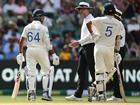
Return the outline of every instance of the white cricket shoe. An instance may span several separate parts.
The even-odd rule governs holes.
[[[65,97],[66,100],[73,101],[82,101],[82,98],[79,98],[73,95]]]
[[[99,94],[97,97],[96,101],[106,101],[106,97],[105,94]]]
[[[53,101],[52,97],[48,95],[48,91],[44,91],[42,96],[42,100],[51,101]]]
[[[29,90],[27,96],[28,101],[35,101],[36,99],[36,94],[35,90]]]
[[[122,98],[118,98],[114,96],[112,96],[112,97],[107,99],[107,101],[111,101],[118,102],[122,102],[123,101]]]
[[[96,101],[96,97],[94,95],[92,98],[92,101]]]

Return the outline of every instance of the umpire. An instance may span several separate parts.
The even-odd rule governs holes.
[[[79,58],[77,70],[79,78],[78,82],[77,89],[74,94],[75,95],[73,95],[66,97],[65,96],[66,100],[73,100],[78,101],[82,100],[82,94],[85,87],[86,81],[87,83],[86,78],[86,73],[88,68],[90,71],[91,76],[93,81],[95,81],[95,74],[94,63],[95,65],[94,60],[94,54],[93,56],[94,49],[93,51],[94,47],[94,44],[91,40],[87,43],[81,44],[79,54]],[[95,18],[90,13],[90,9],[92,9],[92,7],[90,7],[89,3],[85,2],[80,2],[78,7],[76,7],[76,10],[78,10],[79,14],[84,17],[83,23],[81,29],[81,37],[79,41],[72,41],[75,43],[71,44],[72,47],[76,47],[80,44],[80,40],[84,39],[86,36],[90,35],[90,34],[86,26],[86,22],[87,24],[88,22],[93,20]]]

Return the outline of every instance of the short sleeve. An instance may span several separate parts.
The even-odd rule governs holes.
[[[100,22],[99,19],[100,18],[95,18],[92,20],[92,24],[95,26],[98,26]]]
[[[44,33],[45,36],[50,37],[48,28],[46,26],[42,28],[45,28],[43,29]]]
[[[21,37],[27,38],[27,31],[26,26],[23,30],[22,35],[21,33]]]
[[[48,50],[52,50],[52,45],[50,41],[49,32],[47,27],[44,28],[45,33],[44,31],[45,36],[44,34],[44,40],[46,44],[46,46]]]

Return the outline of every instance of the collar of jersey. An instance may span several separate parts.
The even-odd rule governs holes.
[[[34,20],[33,23],[40,23],[41,25],[41,22],[36,20]]]
[[[89,18],[93,17],[90,13],[89,15],[84,18],[87,19],[91,19]]]

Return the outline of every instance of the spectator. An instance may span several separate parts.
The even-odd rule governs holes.
[[[71,55],[70,48],[66,45],[65,44],[62,50],[62,52],[61,50],[59,57],[60,55],[60,60],[65,61],[70,61],[71,57]]]
[[[97,17],[102,15],[101,7],[102,9],[103,7],[103,6],[101,2],[96,2],[98,1],[94,0],[92,2],[93,9],[93,13],[92,13],[94,17]]]
[[[60,36],[61,35],[54,35],[52,39],[52,43],[55,50],[55,51],[59,53],[62,46],[62,40]]]
[[[6,4],[3,6],[3,12],[6,14],[8,14],[8,16],[13,16],[14,15],[14,11],[17,6],[15,3],[15,0],[7,0]]]
[[[130,18],[131,20],[132,17],[136,17],[135,16],[134,4],[133,0],[128,0],[130,1],[125,1],[125,9],[123,15],[125,19],[126,22],[128,22]]]
[[[136,6],[136,13],[138,22],[140,25],[140,0],[135,0],[136,4],[135,2]]]
[[[128,32],[131,33],[134,38],[135,41],[138,45],[140,42],[140,26],[135,17],[133,17],[128,24],[127,27]]]
[[[17,5],[14,11],[15,15],[20,16],[18,15],[24,16],[27,12],[27,7],[25,5],[25,1],[23,0],[18,0],[17,3]]]
[[[2,27],[3,19],[3,15],[2,17],[3,12],[2,11],[2,7],[0,5],[0,27]]]
[[[119,11],[124,11],[125,9],[124,0],[112,0],[113,2],[117,7],[117,9],[121,10]]]
[[[72,48],[71,55],[71,60],[76,61],[80,60],[79,59],[79,54],[77,50],[77,49]]]
[[[136,59],[137,55],[137,46],[135,42],[133,42],[129,45],[131,46],[128,46],[128,50],[127,59],[132,60]]]
[[[65,26],[63,28],[63,32],[68,31],[75,31],[75,25],[73,23],[77,22],[76,21],[74,14],[70,13],[66,13],[62,14],[61,12],[60,18],[59,16],[57,20],[56,20],[58,24]]]
[[[5,28],[7,29],[5,34],[4,35],[4,43],[8,42],[10,37],[14,37],[18,40],[20,38],[20,34],[18,32],[17,24],[13,21],[9,21]]]
[[[14,37],[10,37],[9,39],[9,43],[6,43],[4,47],[4,50],[3,50],[6,55],[6,59],[9,59],[7,60],[11,59],[15,59],[19,51],[18,50],[18,44],[15,39]]]
[[[4,60],[5,58],[5,53],[3,51],[3,46],[2,39],[0,39],[0,60]]]
[[[54,0],[37,0],[37,3],[38,1],[41,5],[43,10],[46,14],[48,17],[53,18],[54,18],[55,12],[56,12],[54,6]]]
[[[140,30],[140,26],[135,17],[133,17],[129,22],[127,25],[127,31],[129,32],[136,31]]]
[[[33,19],[32,18],[32,13],[33,12],[29,11],[27,13],[27,23],[25,24],[30,23],[31,23]]]

